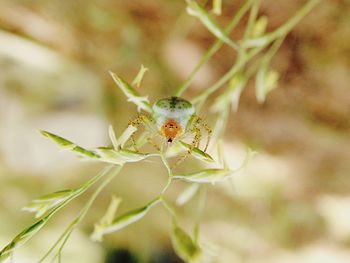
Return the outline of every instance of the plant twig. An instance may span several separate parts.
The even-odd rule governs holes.
[[[223,43],[224,42],[219,39],[218,38],[215,42],[201,58],[201,59],[196,66],[192,71],[189,76],[182,85],[178,87],[176,92],[175,93],[176,96],[181,96],[186,90],[190,85],[194,79],[196,75],[202,66],[207,63],[212,56],[222,47]],[[229,34],[233,30],[244,15],[249,9],[253,1],[254,0],[248,0],[239,10],[232,19],[225,29],[225,33]]]

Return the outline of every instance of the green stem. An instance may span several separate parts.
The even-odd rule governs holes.
[[[274,31],[263,36],[253,39],[248,40],[243,43],[243,46],[248,47],[253,47],[264,44],[264,43],[271,42],[274,40],[283,36],[290,32],[295,26],[297,24],[322,0],[309,0],[300,10],[283,25]]]
[[[251,36],[252,29],[256,20],[258,13],[259,8],[260,6],[261,0],[255,0],[253,4],[250,12],[248,22],[246,27],[245,30],[243,38],[244,40],[248,38],[249,38],[250,34]]]
[[[91,186],[104,176],[112,169],[112,165],[105,168],[97,175],[91,179],[86,183],[82,186],[74,191],[65,201],[58,205],[54,208],[46,215],[42,217],[36,222],[27,228],[14,238],[0,253],[0,260],[6,258],[7,255],[10,255],[11,251],[12,251],[19,246],[17,243],[22,240],[21,245],[28,241],[33,235],[23,237],[25,234],[33,228],[38,232],[57,212],[72,200],[79,196],[83,193]]]
[[[204,54],[199,62],[193,70],[185,82],[179,87],[178,88],[175,94],[175,96],[181,96],[185,90],[189,87],[195,77],[197,73],[203,65],[207,63],[210,58],[220,49],[224,42],[219,39],[217,39],[214,44],[210,47],[208,51]],[[249,0],[242,6],[232,19],[228,25],[225,29],[225,33],[230,34],[231,32],[236,26],[243,16],[248,10],[253,1]]]
[[[171,185],[173,173],[167,160],[165,156],[165,151],[167,150],[164,150],[164,146],[161,148],[163,148],[160,153],[160,156],[163,163],[167,170],[168,174],[168,178],[167,182],[165,186],[162,190],[161,193],[161,197],[169,187]]]
[[[311,0],[303,6],[297,13],[297,14],[290,19],[283,25],[279,29],[258,39],[264,38],[264,41],[260,43],[260,44],[250,51],[245,55],[239,56],[236,62],[229,71],[210,87],[197,96],[192,100],[192,103],[196,104],[202,101],[206,100],[206,98],[218,89],[232,78],[237,72],[243,68],[250,59],[256,55],[267,46],[278,38],[284,38],[292,29],[307,13],[311,11],[311,9],[321,0]]]
[[[204,100],[210,95],[218,89],[227,82],[239,71],[245,66],[248,60],[249,60],[261,51],[265,46],[261,47],[258,47],[254,49],[249,52],[234,64],[232,68],[223,76],[215,83],[210,87],[197,96],[191,101],[193,104],[197,104],[203,100]]]
[[[87,190],[98,181],[107,174],[109,173],[114,166],[110,165],[102,170],[101,172],[87,182],[77,190],[75,192],[72,196],[60,205],[50,212],[48,220],[50,218],[58,211],[68,203],[72,200],[79,196]],[[68,232],[69,228],[60,236],[60,237],[49,250],[39,261],[39,263],[43,262],[43,261],[53,250],[55,248]],[[111,174],[114,175],[114,173]]]
[[[67,234],[58,251],[58,257],[60,257],[62,251],[72,232],[76,226],[78,224],[83,220],[93,203],[101,192],[114,178],[119,173],[123,166],[117,166],[116,170],[107,177],[95,191],[92,195],[79,214],[72,222],[70,226],[66,229],[68,230]]]
[[[162,189],[161,194],[162,196],[164,194],[171,184],[172,180],[172,178],[173,177],[169,176],[166,184],[164,188]]]
[[[213,137],[213,141],[218,141],[218,139],[223,137],[226,129],[229,113],[230,109],[229,104],[230,101],[229,100],[225,106],[225,109],[217,114],[218,115],[217,120],[215,124],[215,126],[212,137]]]
[[[163,152],[161,152],[160,155],[162,161],[167,170],[169,178],[170,177],[172,177],[173,173],[167,160],[165,156],[165,153]]]
[[[175,210],[170,206],[164,198],[165,197],[161,196],[161,200],[162,204],[166,210],[170,213],[173,218],[177,217],[176,216]]]
[[[207,189],[204,185],[200,192],[198,203],[198,211],[197,209],[195,224],[193,232],[194,238],[194,242],[196,243],[198,242],[199,234],[200,223],[203,212],[205,208],[207,192]]]
[[[251,34],[252,32],[253,27],[257,17],[261,2],[261,0],[257,0],[255,1],[254,1],[252,6],[250,10],[247,26],[246,26],[243,37],[243,41],[247,40]],[[239,60],[246,55],[246,51],[247,49],[243,47],[241,47],[238,53],[238,60]]]
[[[263,64],[269,63],[283,42],[284,40],[284,36],[283,38],[277,39],[265,54],[257,61],[251,66],[247,69],[245,76],[247,81],[255,74],[259,67]]]

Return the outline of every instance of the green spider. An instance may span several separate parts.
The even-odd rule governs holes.
[[[170,97],[158,100],[152,107],[153,112],[152,112],[151,116],[144,115],[140,115],[128,124],[137,128],[141,124],[145,126],[150,132],[151,137],[147,140],[160,151],[160,149],[152,140],[155,135],[159,135],[163,138],[162,143],[168,146],[175,142],[184,138],[185,136],[194,134],[194,137],[186,154],[179,158],[172,168],[174,168],[192,153],[193,148],[199,148],[200,141],[202,137],[201,127],[207,131],[207,140],[203,151],[206,152],[210,141],[212,131],[207,124],[203,122],[201,118],[195,114],[195,107],[188,101],[179,97],[172,96]],[[136,146],[134,137],[134,133],[131,137],[131,139],[136,150]]]

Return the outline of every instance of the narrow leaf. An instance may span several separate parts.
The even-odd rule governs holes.
[[[216,15],[221,15],[222,11],[222,0],[213,0],[213,13]]]
[[[31,203],[26,206],[22,208],[23,211],[34,212],[36,213],[35,217],[38,218],[40,217],[49,210],[54,207],[63,202],[68,198],[74,193],[74,190],[61,190],[63,191],[58,191],[41,197],[32,201],[31,202]]]
[[[123,148],[125,144],[133,133],[138,129],[135,126],[129,125],[125,131],[124,129],[124,131],[120,137],[119,137],[118,141],[121,148]]]
[[[105,226],[106,225],[97,224],[95,225],[95,229],[93,234],[92,237],[94,240],[101,240],[103,236],[103,235],[118,231],[119,230],[139,220],[144,217],[153,206],[160,202],[160,198],[157,198],[145,206],[131,211],[114,219],[109,225]]]
[[[252,29],[251,36],[253,38],[257,38],[261,36],[265,33],[267,26],[268,22],[268,18],[265,16],[261,16],[256,22],[254,25]]]
[[[183,174],[177,174],[173,175],[172,179],[178,179],[196,183],[214,183],[223,181],[230,177],[234,175],[239,171],[245,168],[249,162],[252,156],[253,156],[257,153],[248,148],[247,151],[246,155],[243,161],[240,166],[236,169],[233,170],[227,167],[227,163],[226,165],[224,161],[224,168],[222,169],[212,168],[214,169],[206,169],[191,173]]]
[[[0,262],[4,261],[6,259],[11,256],[15,248],[19,246],[27,241],[34,235],[44,226],[47,221],[45,218],[43,218],[24,230],[19,234],[5,247],[0,251]]]
[[[114,218],[117,210],[121,202],[121,198],[118,198],[112,195],[112,199],[110,204],[105,214],[101,219],[99,222],[94,225],[94,231],[91,236],[91,239],[95,241],[99,241],[99,242],[103,240],[104,229],[112,224]]]
[[[223,152],[222,149],[222,139],[219,139],[217,143],[217,154],[218,162],[221,166],[222,167],[227,168],[228,166],[224,158]]]
[[[277,84],[279,77],[279,73],[277,71],[273,70],[269,70],[267,74],[265,84],[267,93],[274,89],[277,85]]]
[[[242,73],[238,73],[233,76],[229,82],[228,87],[221,95],[217,97],[211,109],[214,112],[223,112],[226,108],[229,103],[231,103],[232,109],[233,111],[237,111],[240,97],[243,90],[246,84],[247,80],[247,79]]]
[[[64,150],[68,150],[74,152],[80,156],[95,159],[100,157],[92,151],[87,150],[77,145],[70,141],[52,133],[45,131],[40,131],[42,135],[50,139]]]
[[[221,181],[222,181],[232,174],[232,171],[228,169],[205,169],[200,171],[186,174],[178,174],[173,176],[174,179],[181,179],[189,182],[202,183],[215,183]]]
[[[246,48],[258,47],[263,46],[271,42],[276,39],[285,37],[295,26],[298,23],[318,4],[320,3],[320,0],[310,0],[303,5],[296,13],[296,14],[292,16],[289,20],[279,27],[274,31],[266,34],[257,38],[248,39],[243,42],[242,46]]]
[[[59,200],[64,199],[68,196],[70,196],[74,191],[75,190],[67,189],[66,190],[62,190],[51,193],[40,197],[32,201],[33,202],[37,203],[50,202]]]
[[[265,100],[268,93],[276,87],[279,76],[279,75],[276,71],[272,70],[268,70],[268,65],[264,62],[261,67],[259,69],[256,76],[256,95],[257,101],[262,104]]]
[[[263,103],[265,100],[266,95],[265,82],[267,71],[267,65],[265,64],[263,64],[259,69],[256,75],[256,86],[255,84],[256,92],[256,96],[257,100],[259,103]]]
[[[214,162],[214,160],[211,156],[200,149],[196,147],[195,146],[192,150],[191,155],[196,158],[202,161],[210,162]],[[180,141],[180,145],[185,149],[188,150],[192,148],[191,145],[186,143],[182,141]]]
[[[146,158],[153,156],[158,156],[158,154],[154,153],[141,153],[134,151],[123,149],[121,149],[117,151],[111,148],[105,147],[100,147],[95,150],[101,158],[100,157],[100,161],[121,165],[128,162],[137,162],[145,159]]]
[[[184,146],[179,142],[177,143],[175,143],[166,149],[166,153],[165,153],[166,158],[171,158],[179,155],[179,153],[183,152]]]
[[[71,150],[75,148],[76,146],[75,144],[70,141],[52,133],[45,131],[40,131],[41,134],[46,137],[50,139],[63,149],[66,150]]]
[[[112,223],[113,219],[115,216],[117,210],[122,200],[121,198],[118,198],[114,196],[112,196],[112,199],[110,204],[108,208],[106,213],[101,220],[101,224],[105,225],[109,225]]]
[[[141,65],[141,67],[137,75],[132,83],[133,86],[140,87],[141,83],[145,73],[148,71],[148,68],[144,67],[144,65]]]
[[[137,105],[138,111],[143,110],[148,111],[146,112],[152,113],[152,109],[147,96],[145,97],[140,96],[136,90],[129,84],[121,78],[111,71],[109,72],[115,82],[125,95],[126,96],[128,97],[128,101],[132,102]]]
[[[109,130],[108,128],[109,134],[109,136],[111,141],[114,148],[115,149],[117,150],[119,148],[119,144],[115,134],[115,132],[112,125],[109,125]]]
[[[171,239],[173,247],[176,253],[180,258],[186,262],[193,262],[197,261],[200,257],[201,255],[201,251],[199,247],[186,232],[179,227],[174,220],[173,225],[171,236]]]
[[[231,47],[237,50],[239,49],[238,45],[231,40],[227,35],[213,19],[205,9],[198,5],[195,1],[191,0],[188,0],[187,3],[188,3],[187,10],[188,14],[197,17],[210,32],[223,42],[227,44]]]
[[[234,79],[233,77],[229,83],[229,88],[231,92],[229,97],[231,101],[231,107],[232,111],[237,112],[240,98],[242,92],[247,82],[247,78],[241,76],[237,76],[238,79]]]
[[[195,184],[192,184],[186,188],[185,189],[185,190],[181,192],[176,201],[176,203],[178,206],[182,206],[183,205],[193,198],[196,194],[197,193],[199,188],[199,184],[193,183]]]
[[[108,233],[110,231],[114,232],[134,222],[135,222],[145,216],[153,206],[160,202],[160,198],[156,198],[156,199],[152,201],[145,206],[131,211],[113,220],[113,221],[108,229]]]

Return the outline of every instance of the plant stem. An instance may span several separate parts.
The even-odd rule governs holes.
[[[198,207],[196,217],[195,224],[193,232],[194,238],[194,242],[196,243],[198,242],[199,234],[200,222],[205,206],[206,203],[207,189],[204,185],[202,189],[200,189],[200,193],[198,203]]]
[[[205,100],[210,95],[218,89],[233,77],[237,72],[243,68],[250,59],[256,55],[267,46],[274,41],[279,38],[283,39],[302,18],[321,0],[310,0],[291,18],[283,25],[272,33],[269,33],[259,38],[260,39],[258,46],[252,45],[256,48],[254,48],[246,54],[238,56],[236,63],[232,66],[230,70],[215,83],[210,87],[194,98],[191,102],[195,104]],[[250,47],[243,42],[243,47],[245,48]],[[246,43],[252,41],[257,41],[257,39],[250,40],[246,40]]]
[[[210,95],[218,89],[227,82],[240,70],[245,66],[246,62],[260,52],[265,46],[261,47],[258,47],[254,49],[249,52],[235,63],[230,70],[215,83],[210,87],[202,92],[202,93],[198,95],[191,101],[193,104],[197,104],[203,100],[204,100]]]
[[[165,197],[161,196],[161,201],[163,205],[166,209],[171,215],[172,217],[176,217],[176,214],[174,210],[167,202],[164,198]]]
[[[82,186],[68,199],[59,206],[50,212],[49,217],[50,218],[58,211],[68,203],[72,200],[79,196],[83,193],[99,180],[111,171],[111,169],[115,166],[111,165],[102,170],[101,172],[87,182]],[[43,261],[53,250],[59,243],[69,231],[69,227],[59,238],[49,250],[39,261],[39,263],[43,262]],[[122,168],[120,167],[119,171]],[[111,174],[114,175],[114,173]]]
[[[250,11],[248,22],[246,27],[245,30],[243,38],[244,40],[248,38],[249,38],[250,34],[251,36],[252,29],[256,20],[258,12],[260,6],[261,0],[255,0]]]
[[[181,96],[182,94],[189,86],[191,84],[197,73],[203,65],[207,63],[210,58],[220,49],[224,42],[219,39],[218,38],[208,51],[201,57],[201,59],[191,73],[185,82],[179,87],[178,88],[175,94],[175,96]],[[230,34],[231,32],[236,26],[246,12],[247,12],[253,1],[252,0],[248,0],[239,10],[232,19],[231,21],[225,29],[225,33]]]
[[[166,184],[164,188],[162,189],[161,194],[162,196],[164,194],[171,184],[172,180],[172,178],[173,177],[169,176]]]
[[[86,215],[88,211],[97,197],[100,193],[114,178],[119,173],[123,166],[119,165],[115,170],[115,171],[108,176],[95,191],[92,195],[79,214],[72,222],[70,226],[66,229],[68,230],[66,235],[58,251],[58,256],[60,259],[61,253],[72,232],[76,226],[80,222],[81,222]]]
[[[248,40],[244,43],[242,44],[246,47],[253,47],[259,45],[263,43],[270,42],[285,35],[291,31],[301,20],[303,18],[322,0],[309,0],[302,8],[298,10],[298,12],[285,23],[277,29],[274,31],[258,38]]]

